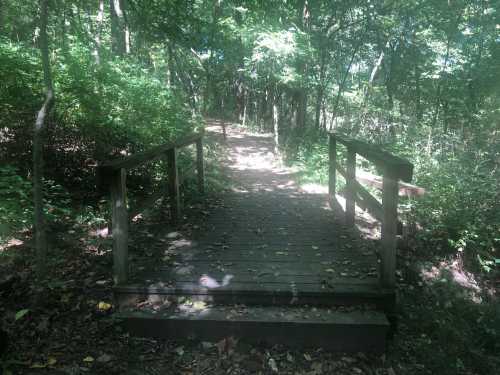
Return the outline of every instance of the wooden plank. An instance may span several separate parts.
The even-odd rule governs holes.
[[[243,295],[265,295],[270,296],[282,294],[290,295],[297,294],[307,294],[313,296],[333,295],[334,294],[374,296],[387,294],[388,290],[379,287],[376,279],[368,279],[363,282],[351,283],[349,279],[341,280],[331,280],[330,287],[319,282],[311,283],[233,283],[210,288],[199,284],[198,280],[189,282],[179,282],[164,280],[152,280],[141,280],[136,283],[115,287],[114,291],[120,293],[141,294],[146,295],[151,294],[168,295],[173,294],[196,295],[217,295],[232,294]]]
[[[196,157],[197,171],[198,189],[201,194],[205,193],[204,192],[204,184],[205,186],[204,179],[205,181],[204,172],[204,168],[203,147],[203,142],[202,138],[201,138],[196,141]]]
[[[397,234],[397,215],[398,193],[398,185],[394,176],[384,175],[383,180],[383,215],[381,239],[382,244],[380,270],[381,284],[385,287],[395,287],[396,256]]]
[[[394,290],[380,288],[375,278],[371,283],[350,285],[348,282],[331,284],[294,284],[293,289],[290,284],[277,285],[265,284],[239,284],[238,289],[219,288],[211,289],[197,286],[193,283],[179,283],[170,286],[157,283],[157,285],[140,283],[114,288],[114,294],[120,306],[129,305],[134,305],[146,299],[160,301],[166,298],[170,301],[175,301],[177,297],[185,300],[186,296],[192,301],[198,300],[220,304],[239,304],[264,306],[281,305],[334,306],[352,306],[362,304],[373,304],[380,308],[391,308],[394,304]]]
[[[335,137],[330,135],[329,140],[329,195],[330,199],[335,197],[336,191],[336,167],[337,163],[336,158],[336,142]]]
[[[365,351],[381,355],[384,351],[390,325],[384,313],[373,311],[356,311],[344,312],[332,311],[326,308],[307,309],[286,307],[248,307],[239,313],[234,306],[210,306],[206,309],[189,313],[179,312],[172,308],[166,311],[129,311],[118,313],[117,318],[124,321],[125,329],[132,335],[145,336],[175,340],[185,340],[190,337],[200,341],[217,342],[230,338],[257,345],[284,345],[297,348],[323,348],[330,351],[338,351],[344,353],[356,353]]]
[[[354,226],[355,220],[355,198],[356,194],[355,189],[356,157],[356,153],[353,148],[348,148],[347,152],[346,171],[346,210],[345,212],[346,216],[345,220],[348,227]]]
[[[170,208],[172,221],[176,223],[180,220],[181,214],[181,205],[179,187],[179,179],[177,165],[177,150],[173,148],[166,151],[167,158],[167,168],[168,190],[170,201]]]
[[[106,174],[122,168],[129,169],[133,168],[145,163],[162,157],[166,152],[175,148],[180,148],[194,143],[203,137],[203,132],[198,133],[194,133],[183,137],[177,140],[170,142],[164,144],[143,152],[134,154],[123,158],[102,163],[99,167],[102,174]]]
[[[378,279],[376,275],[361,277],[353,277],[345,276],[345,278],[338,277],[334,279],[330,278],[326,274],[313,276],[309,275],[293,275],[275,276],[265,273],[252,275],[234,275],[229,271],[225,274],[210,272],[194,272],[191,276],[187,275],[177,275],[174,273],[163,272],[158,274],[150,274],[150,279],[152,282],[175,283],[175,284],[182,283],[197,284],[201,285],[201,279],[207,280],[206,282],[211,284],[220,283],[224,281],[225,276],[233,276],[229,282],[231,288],[238,289],[244,285],[253,285],[257,288],[261,285],[266,285],[270,287],[276,286],[278,288],[288,287],[292,284],[299,285],[316,285],[318,289],[327,284],[333,286],[340,283],[347,283],[352,285],[377,283]]]
[[[355,179],[352,183],[357,195],[359,199],[357,200],[358,204],[361,208],[366,210],[370,212],[373,216],[379,220],[382,220],[382,204],[374,197]],[[337,168],[342,176],[347,179],[347,172],[343,169],[341,165],[337,163]]]
[[[112,175],[110,187],[112,211],[112,227],[113,241],[114,283],[118,285],[126,283],[128,278],[128,215],[126,197],[126,169],[120,169]]]
[[[398,183],[399,191],[399,196],[414,197],[420,197],[425,195],[425,189],[421,187],[407,183],[399,181]],[[382,177],[364,171],[360,171],[357,175],[357,180],[365,184],[376,188],[382,190],[383,181]]]
[[[360,155],[371,161],[379,167],[385,172],[391,172],[396,179],[400,179],[406,182],[411,182],[413,174],[413,164],[405,159],[394,155],[386,151],[379,147],[369,143],[353,139],[332,133],[336,140]]]
[[[237,257],[232,260],[208,259],[199,259],[195,262],[190,260],[177,262],[175,266],[171,265],[158,265],[158,272],[163,272],[190,275],[196,273],[212,273],[215,275],[221,274],[223,276],[228,273],[250,279],[257,275],[273,275],[274,277],[289,276],[299,276],[304,277],[308,276],[316,279],[319,275],[331,277],[338,276],[346,277],[350,275],[340,275],[343,271],[350,274],[357,271],[359,275],[370,273],[370,275],[372,270],[376,270],[376,257],[374,256],[367,259],[358,259],[345,261],[341,258],[328,261],[324,260],[320,261],[311,260],[306,262],[290,262],[277,260],[266,262],[251,261],[250,259],[238,261]]]

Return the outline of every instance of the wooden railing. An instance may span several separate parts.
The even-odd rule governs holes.
[[[398,212],[397,211],[398,203],[399,181],[411,182],[413,171],[413,165],[405,159],[396,156],[371,144],[331,133],[329,137],[329,195],[331,200],[335,200],[336,188],[336,171],[343,175],[346,181],[345,200],[345,221],[347,226],[354,226],[355,220],[355,203],[369,212],[382,223],[381,239],[380,268],[379,272],[381,285],[384,287],[395,288],[396,256]],[[382,204],[370,194],[356,179],[356,157],[357,153],[373,163],[382,171]],[[347,147],[346,169],[344,169],[337,161],[337,142]]]
[[[177,149],[196,143],[196,162],[198,189],[202,194],[204,190],[203,140],[203,133],[195,133],[184,137],[174,142],[170,142],[140,153],[128,156],[120,159],[102,163],[98,172],[103,182],[109,185],[111,206],[112,224],[114,274],[113,276],[115,284],[121,284],[126,283],[128,276],[128,230],[130,211],[135,215],[139,213],[139,209],[131,210],[127,207],[126,178],[127,171],[157,159],[166,158],[167,164],[167,182],[170,204],[171,218],[175,223],[181,218],[181,207],[179,187],[180,183],[177,159]],[[153,195],[154,200],[149,199],[145,201],[151,204],[160,197]]]

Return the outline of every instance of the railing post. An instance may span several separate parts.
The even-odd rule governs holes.
[[[204,192],[204,170],[203,149],[203,141],[201,137],[196,141],[197,166],[197,170],[198,188],[199,191],[202,195]]]
[[[126,197],[126,169],[123,168],[113,173],[110,183],[110,187],[112,211],[112,228],[113,242],[114,282],[116,285],[126,283],[128,276],[128,215]]]
[[[177,164],[177,151],[174,147],[166,151],[167,161],[168,192],[170,197],[171,213],[172,222],[176,223],[179,221],[181,212],[179,187],[179,180]]]
[[[355,194],[356,164],[356,152],[352,148],[348,146],[347,149],[346,176],[347,174],[346,183],[346,210],[345,212],[346,216],[345,220],[347,226],[354,226],[355,222]]]
[[[336,193],[336,142],[335,135],[331,134],[329,136],[329,199],[334,201]]]
[[[383,185],[382,198],[383,214],[381,240],[382,248],[380,270],[380,281],[382,286],[394,288],[395,284],[396,258],[397,230],[398,180],[385,170],[383,177]]]

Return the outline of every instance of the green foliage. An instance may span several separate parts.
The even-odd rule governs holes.
[[[403,318],[399,325],[399,333],[393,345],[392,355],[406,358],[405,362],[408,367],[408,373],[468,374],[472,368],[479,374],[495,374],[500,364],[497,353],[500,349],[499,343],[500,325],[500,306],[497,302],[485,300],[473,300],[465,293],[463,287],[447,280],[444,274],[439,276],[435,282],[422,284],[421,288],[403,288],[400,300]],[[410,370],[414,365],[414,373]],[[424,366],[427,372],[423,371]]]
[[[16,231],[26,229],[31,227],[33,216],[32,187],[31,181],[18,174],[18,171],[14,166],[9,166],[0,167],[0,216],[1,220],[0,231],[0,241]],[[61,186],[50,180],[44,180],[45,200],[45,211],[46,217],[49,223],[54,223],[62,221],[71,214],[71,200],[67,191]]]
[[[0,216],[1,220],[0,229],[0,240],[13,231],[27,227],[31,224],[32,214],[32,207],[31,186],[30,182],[18,175],[16,169],[11,166],[4,166],[0,168]]]
[[[145,69],[132,61],[112,60],[96,66],[88,49],[81,45],[76,44],[61,58],[60,69],[56,70],[55,79],[58,92],[58,104],[56,110],[61,116],[61,122],[67,126],[79,129],[86,144],[94,141],[104,149],[111,147],[125,147],[133,150],[142,149],[164,142],[192,129],[191,114],[184,98],[179,95],[173,95],[159,78],[151,74]]]
[[[427,195],[414,203],[414,218],[425,228],[420,237],[432,248],[439,247],[445,254],[451,250],[459,257],[468,261],[468,264],[488,272],[494,268],[494,259],[498,257],[500,249],[500,197],[497,186],[500,175],[498,170],[492,170],[488,168],[488,164],[471,165],[470,161],[462,159],[433,164],[429,163],[426,168],[420,167],[422,174],[417,176],[417,181],[420,185],[428,187]]]
[[[30,228],[33,220],[33,210],[32,185],[30,181],[18,174],[18,170],[12,166],[8,165],[0,168],[0,216],[2,220],[0,227],[0,240],[5,239],[9,235],[16,231]],[[61,222],[71,214],[71,198],[67,191],[60,185],[51,180],[44,180],[45,202],[45,214],[49,223]]]

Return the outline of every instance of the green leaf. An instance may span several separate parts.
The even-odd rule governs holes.
[[[28,309],[21,309],[23,310],[19,310],[16,314],[15,317],[15,321],[17,321],[24,317],[30,310]]]

